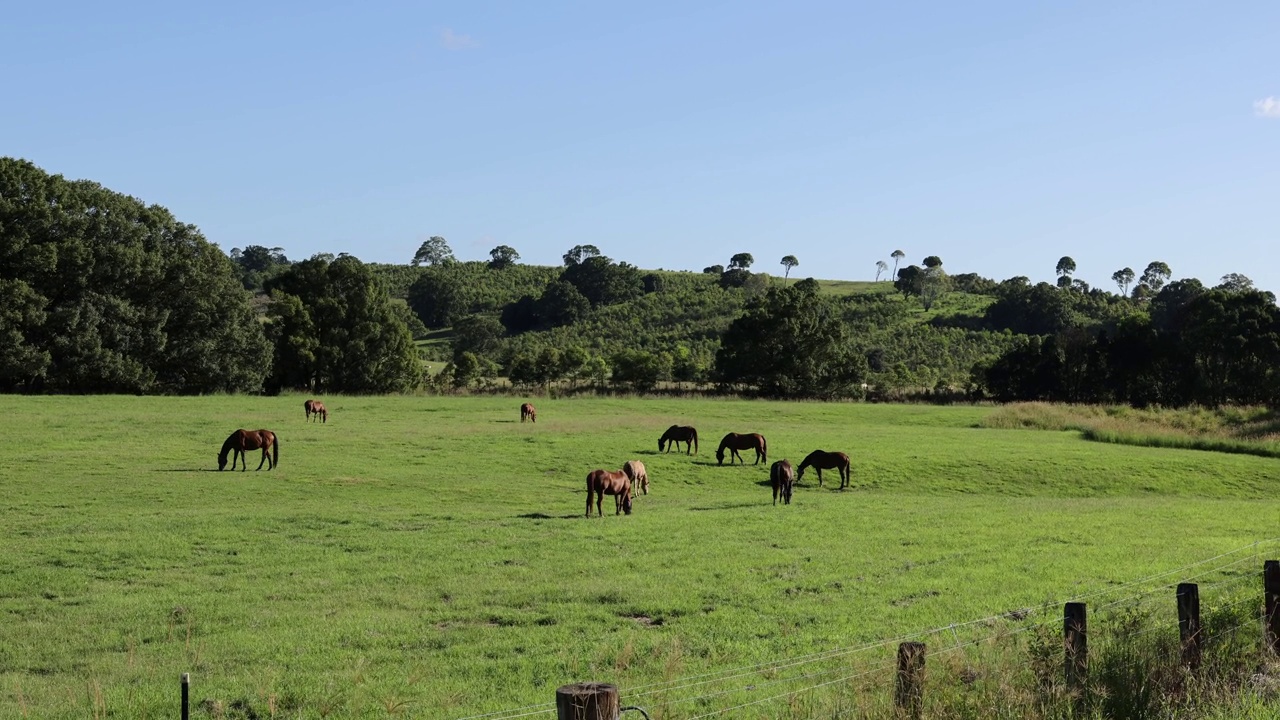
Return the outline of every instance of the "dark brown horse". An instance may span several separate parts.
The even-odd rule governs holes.
[[[795,476],[792,464],[788,460],[784,459],[772,464],[770,474],[773,491],[773,503],[775,507],[780,496],[784,499],[784,504],[790,504]]]
[[[850,482],[850,459],[848,455],[842,452],[829,452],[821,450],[815,450],[806,457],[798,469],[797,482],[802,478],[807,467],[814,467],[817,473],[820,487],[822,486],[822,469],[839,469],[841,480],[840,488],[844,489]]]
[[[649,483],[646,469],[642,461],[634,460],[625,462],[623,470],[631,482],[631,489],[633,494],[637,489],[637,485],[644,495],[648,495]]]
[[[681,426],[673,425],[664,432],[658,443],[659,453],[665,450],[669,452],[673,447],[678,451],[677,443],[682,442],[687,443],[686,454],[696,454],[698,442],[697,430],[690,426]]]
[[[528,420],[536,423],[536,411],[533,405],[529,403],[523,403],[520,408],[521,414],[521,421],[522,423]]]
[[[729,433],[722,440],[716,453],[718,464],[723,464],[725,448],[731,450],[730,461],[732,466],[734,456],[745,465],[745,461],[737,451],[741,450],[754,449],[756,453],[756,465],[763,461],[767,462],[766,442],[764,437],[759,434],[747,434]]]
[[[273,469],[278,463],[278,452],[279,444],[275,433],[266,429],[252,430],[239,429],[231,434],[224,443],[218,457],[219,471],[224,470],[228,454],[233,451],[232,470],[234,470],[238,459],[243,464],[242,471],[247,470],[246,452],[251,450],[262,449],[262,459],[257,469],[261,470],[263,463],[269,463],[268,470]]]
[[[327,410],[322,402],[308,399],[304,403],[304,410],[308,420],[320,419],[323,423],[327,423]]]
[[[631,481],[625,472],[597,469],[588,474],[586,481],[587,493],[586,514],[589,518],[594,495],[597,514],[602,516],[601,504],[604,495],[615,495],[616,510],[615,514],[625,513],[630,516],[632,509]]]

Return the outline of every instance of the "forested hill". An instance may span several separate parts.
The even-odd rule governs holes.
[[[1246,276],[1232,273],[1211,288],[1195,278],[1172,281],[1169,266],[1153,260],[1140,275],[1125,267],[1113,275],[1119,293],[1093,288],[1071,277],[1076,265],[1068,256],[1058,261],[1058,284],[1032,284],[1023,276],[997,281],[974,274],[949,275],[937,255],[883,274],[896,279],[864,283],[789,278],[797,258],[785,256],[783,278],[753,271],[754,258],[744,253],[700,273],[644,270],[606,258],[593,245],[570,248],[559,268],[523,266],[512,247],[495,248],[490,262],[455,262],[442,238],[432,238],[418,253],[423,267],[377,266],[389,289],[403,298],[434,339],[426,351],[449,364],[435,385],[460,387],[491,384],[501,377],[522,386],[591,386],[648,390],[668,382],[777,397],[918,397],[1022,399],[1171,405],[1277,402],[1280,392],[1280,315],[1273,294],[1256,290]]]
[[[877,282],[820,281],[792,276],[799,259],[785,256],[782,277],[756,271],[755,258],[743,252],[698,273],[645,270],[608,258],[592,245],[574,246],[556,267],[521,265],[516,249],[498,245],[487,262],[458,262],[442,237],[425,241],[407,265],[371,265],[345,254],[290,261],[283,248],[251,246],[224,253],[166,211],[86,181],[67,181],[23,161],[0,157],[0,390],[11,392],[273,392],[292,387],[313,392],[369,393],[493,386],[507,382],[526,388],[647,391],[672,386],[778,397],[1027,399],[1167,405],[1280,402],[1280,312],[1271,293],[1257,291],[1243,275],[1230,274],[1211,287],[1193,278],[1174,281],[1168,265],[1152,261],[1140,275],[1125,267],[1113,275],[1118,293],[1090,287],[1072,278],[1076,263],[1066,256],[1058,262],[1058,284],[949,273],[937,255],[906,266],[899,250],[879,263]],[[425,375],[422,359],[438,361],[445,371]]]

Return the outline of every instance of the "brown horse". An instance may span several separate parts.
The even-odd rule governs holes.
[[[239,429],[231,434],[224,443],[218,457],[219,471],[224,470],[228,454],[233,451],[232,470],[234,470],[238,459],[243,464],[242,471],[247,470],[247,463],[246,452],[250,450],[262,449],[262,459],[257,469],[261,470],[263,463],[269,463],[268,470],[273,469],[278,463],[278,452],[279,444],[276,434],[271,431],[263,429],[255,430],[249,430]]]
[[[775,507],[780,496],[784,499],[784,504],[790,504],[795,476],[792,464],[788,460],[784,459],[773,463],[770,473],[773,491],[773,503]]]
[[[597,514],[602,516],[601,504],[604,495],[615,495],[616,510],[615,515],[624,512],[629,516],[632,511],[632,500],[630,480],[625,472],[598,469],[588,474],[586,481],[587,493],[586,514],[589,518],[594,494]]]
[[[696,454],[697,450],[698,438],[696,429],[690,426],[681,426],[673,425],[664,432],[658,443],[659,453],[665,450],[669,452],[673,447],[678,451],[677,443],[682,442],[687,443],[686,454]]]
[[[308,399],[304,403],[304,411],[308,420],[320,419],[323,423],[327,423],[327,410],[322,402]]]
[[[644,495],[648,495],[649,481],[646,469],[643,462],[636,460],[625,462],[623,467],[623,471],[630,480],[632,493],[636,491],[638,483]]]
[[[840,489],[844,489],[850,482],[850,459],[848,455],[842,452],[829,452],[821,450],[815,450],[804,459],[798,470],[797,481],[803,478],[803,474],[808,467],[814,467],[817,473],[820,487],[822,486],[822,469],[839,469],[841,480]]]
[[[729,433],[722,440],[716,453],[718,464],[723,464],[724,452],[727,447],[731,451],[730,460],[732,466],[734,456],[745,465],[745,461],[737,451],[741,450],[754,449],[756,453],[756,465],[763,461],[767,462],[766,442],[764,437],[759,434],[747,434]]]
[[[522,423],[528,420],[536,423],[536,411],[533,405],[529,403],[523,403],[520,408],[521,414],[521,421]]]

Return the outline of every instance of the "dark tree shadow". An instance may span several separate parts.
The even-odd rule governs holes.
[[[534,513],[528,513],[516,516],[516,518],[521,519],[546,520],[552,520],[556,519],[565,520],[581,517],[577,514],[563,515],[549,515],[542,513],[536,512]]]

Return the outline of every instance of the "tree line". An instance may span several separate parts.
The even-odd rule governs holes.
[[[292,261],[281,247],[251,246],[224,253],[166,211],[86,181],[68,181],[23,161],[0,158],[0,390],[10,392],[107,392],[174,393],[310,391],[368,393],[496,386],[502,377],[519,387],[651,390],[663,383],[773,397],[851,398],[920,396],[1159,404],[1276,402],[1280,333],[1274,295],[1256,290],[1244,275],[1230,274],[1213,288],[1192,279],[1173,281],[1168,265],[1154,260],[1140,276],[1127,267],[1113,274],[1119,294],[1074,280],[1075,261],[1065,256],[1057,263],[1058,282],[1033,284],[1023,276],[998,282],[972,273],[949,275],[936,254],[904,267],[901,249],[877,264],[877,282],[863,292],[840,297],[812,278],[789,280],[800,259],[783,255],[781,278],[754,271],[754,256],[740,252],[700,273],[649,271],[607,257],[594,244],[569,247],[557,268],[521,264],[516,249],[499,244],[484,262],[458,262],[444,237],[427,238],[406,265],[370,265],[344,253]],[[426,376],[423,359],[443,363],[444,371]]]

